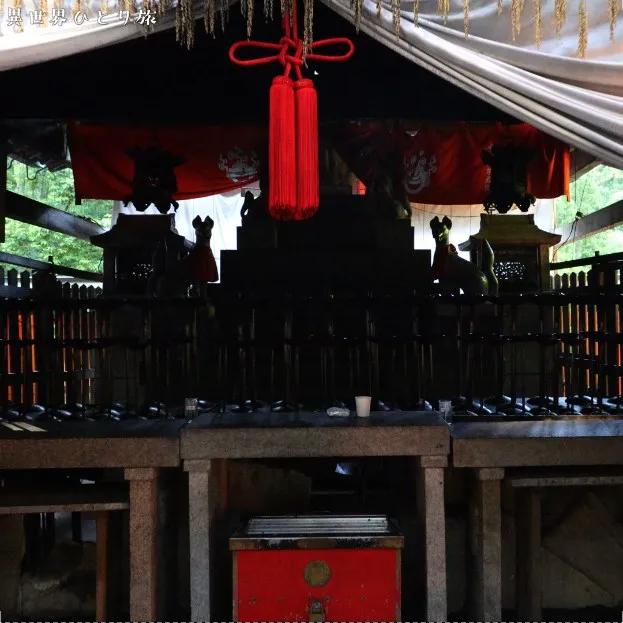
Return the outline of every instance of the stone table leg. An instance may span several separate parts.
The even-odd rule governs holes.
[[[109,541],[109,532],[108,528],[109,512],[105,511],[99,511],[96,515],[96,621],[107,621],[110,613],[107,612],[108,598],[108,588],[109,566],[108,553],[110,544]]]
[[[424,525],[425,549],[426,597],[426,622],[447,622],[446,555],[446,538],[444,488],[444,476],[447,460],[447,456],[427,456],[419,458],[418,482],[417,491],[419,513]]]
[[[522,488],[517,489],[515,495],[517,548],[516,569],[516,594],[517,616],[520,621],[542,621],[542,587],[541,554],[542,549],[541,536],[541,497],[539,488]]]
[[[214,510],[214,500],[215,496],[211,486],[212,460],[186,460],[183,467],[189,473],[189,522],[191,621],[200,621],[208,623],[212,622],[211,531],[211,526]]]
[[[502,583],[501,576],[502,570],[501,547],[501,481],[504,476],[504,470],[496,468],[476,469],[476,489],[471,501],[471,546],[474,563],[473,576],[473,607],[475,620],[484,621],[502,621]]]
[[[130,620],[135,621],[157,621],[157,545],[158,523],[158,468],[129,468],[124,470],[125,479],[129,482],[130,490],[129,531],[130,567]]]

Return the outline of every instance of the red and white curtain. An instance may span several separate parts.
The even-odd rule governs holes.
[[[247,186],[257,180],[259,175],[259,155],[266,142],[266,128],[254,126],[157,126],[151,127],[119,126],[104,124],[86,124],[73,122],[68,125],[68,144],[72,162],[76,199],[106,199],[117,200],[131,195],[134,172],[134,160],[126,153],[129,149],[156,146],[175,156],[181,156],[186,161],[174,169],[179,190],[173,197],[178,200],[194,199],[224,193]]]

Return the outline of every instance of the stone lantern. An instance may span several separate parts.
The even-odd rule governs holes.
[[[121,213],[118,217],[116,224],[107,232],[91,237],[91,243],[103,249],[104,276],[103,291],[104,296],[116,295],[121,296],[145,296],[149,279],[152,273],[152,257],[160,242],[165,241],[169,260],[181,259],[193,244],[186,241],[184,237],[178,234],[174,227],[174,215],[130,215]]]
[[[549,248],[559,243],[562,236],[541,230],[534,222],[534,215],[530,214],[515,215],[511,214],[482,214],[480,231],[458,246],[461,251],[470,251],[470,260],[480,266],[480,240],[487,239],[494,251],[495,259],[494,270],[499,282],[500,293],[512,293],[535,292],[549,289],[550,276],[549,271]]]

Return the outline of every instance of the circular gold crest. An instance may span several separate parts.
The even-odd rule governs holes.
[[[309,586],[317,588],[325,586],[331,578],[331,569],[325,562],[316,560],[317,561],[312,561],[307,564],[304,570],[304,577],[305,581]]]

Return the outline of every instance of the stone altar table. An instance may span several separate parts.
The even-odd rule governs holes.
[[[619,476],[602,473],[594,469],[623,465],[621,438],[623,434],[623,420],[611,418],[598,419],[580,416],[576,418],[533,422],[462,423],[453,425],[451,432],[453,467],[472,469],[476,483],[470,516],[472,522],[471,545],[475,556],[474,593],[475,621],[502,621],[501,484],[505,477],[521,496],[517,503],[518,525],[518,556],[517,581],[520,620],[540,620],[541,602],[540,568],[541,524],[539,488],[545,486],[590,486],[620,483]]]
[[[123,469],[124,477],[129,484],[130,586],[130,619],[134,621],[158,621],[157,594],[158,566],[157,561],[158,507],[158,476],[161,468],[174,468],[179,466],[179,432],[185,421],[155,421],[133,420],[122,422],[59,422],[51,421],[28,423],[39,430],[26,430],[15,423],[0,422],[0,470],[65,469]]]
[[[372,413],[370,418],[329,418],[325,413],[295,413],[249,414],[213,414],[200,416],[181,431],[181,456],[185,469],[189,474],[189,506],[191,569],[191,621],[212,621],[211,582],[212,578],[210,532],[217,502],[217,494],[223,483],[218,470],[218,459],[260,459],[412,456],[418,459],[418,504],[425,532],[426,602],[427,621],[447,621],[445,520],[444,497],[444,475],[449,447],[448,426],[438,414],[429,412],[400,412]]]

